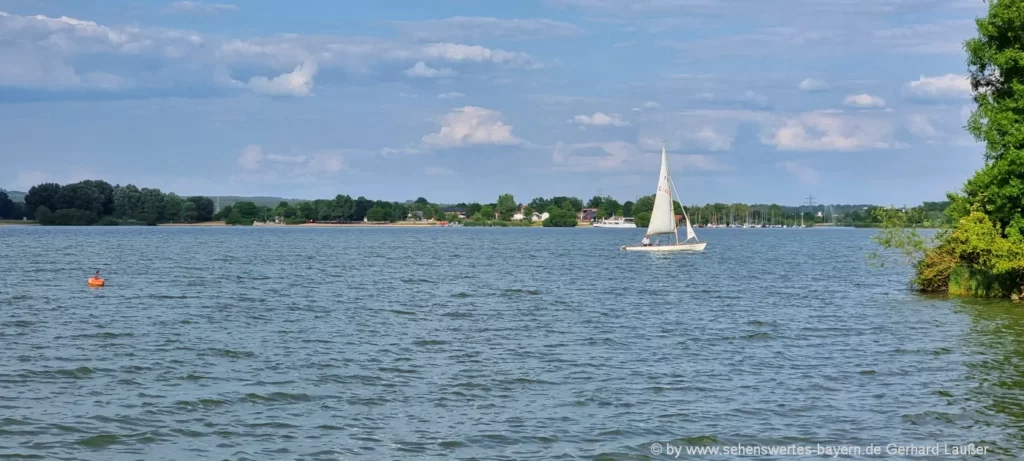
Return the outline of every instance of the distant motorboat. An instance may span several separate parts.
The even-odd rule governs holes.
[[[592,226],[596,228],[635,228],[637,227],[633,218],[623,217],[617,217],[613,216],[613,217],[600,220],[593,223]]]

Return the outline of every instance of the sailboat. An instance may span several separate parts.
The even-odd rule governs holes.
[[[678,199],[669,170],[667,153],[663,144],[659,181],[649,225],[643,241],[638,245],[622,246],[620,250],[629,251],[659,252],[694,251],[703,251],[707,243],[698,240],[684,208],[683,215],[686,226],[686,240],[680,242],[674,211],[673,195]],[[675,243],[670,243],[663,245],[650,243],[650,238],[662,235],[675,235]]]

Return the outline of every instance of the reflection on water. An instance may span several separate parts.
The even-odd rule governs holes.
[[[1005,301],[960,300],[961,309],[970,319],[969,333],[962,340],[970,359],[965,363],[966,369],[965,378],[973,383],[964,400],[978,408],[977,418],[969,423],[988,426],[1002,433],[1005,438],[1003,442],[992,441],[1002,454],[1020,453],[1024,446],[1024,305]]]

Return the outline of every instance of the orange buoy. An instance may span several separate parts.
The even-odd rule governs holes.
[[[88,286],[93,287],[102,287],[106,284],[105,283],[104,279],[93,277],[92,277],[88,279]]]

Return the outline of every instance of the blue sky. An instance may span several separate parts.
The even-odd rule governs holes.
[[[972,107],[962,42],[974,34],[973,19],[985,12],[982,0],[589,0],[281,1],[0,0],[0,187],[22,190],[42,181],[67,182],[91,178],[158,188],[184,195],[271,195],[300,198],[331,197],[339,193],[398,201],[424,196],[433,201],[490,201],[508,191],[524,202],[535,196],[602,194],[628,200],[654,192],[661,141],[667,142],[676,183],[685,202],[773,202],[796,205],[810,193],[827,203],[911,204],[944,198],[982,165],[981,148],[961,129]]]

